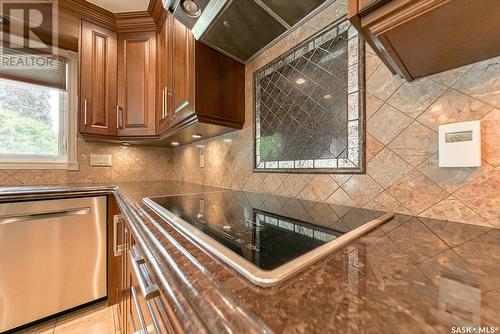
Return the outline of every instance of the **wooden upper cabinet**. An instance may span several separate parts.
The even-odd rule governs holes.
[[[157,53],[157,100],[156,113],[157,127],[156,129],[158,134],[162,133],[168,129],[169,125],[169,117],[172,113],[173,107],[172,92],[173,94],[172,73],[172,65],[173,67],[172,56],[173,38],[170,36],[173,28],[173,16],[169,13],[167,13],[166,19],[157,37],[157,44],[158,48]]]
[[[103,135],[116,135],[116,108],[117,88],[116,84],[117,78],[117,34],[114,32],[94,24],[82,20],[80,63],[80,132],[85,133]]]
[[[173,113],[171,116],[174,120],[182,117],[178,117],[184,113],[190,113],[194,112],[194,85],[195,81],[194,64],[194,37],[189,29],[173,18],[173,29],[172,34],[173,44],[172,61],[173,59],[172,78],[173,90],[171,98],[173,99]]]
[[[118,136],[146,136],[155,134],[155,108],[156,74],[156,32],[151,32],[124,33],[118,35],[118,104],[117,108],[118,128]]]
[[[461,0],[348,0],[348,16],[353,25],[359,30],[366,40],[393,73],[398,73],[409,81],[418,78],[441,72],[500,55],[500,30],[499,26],[500,8],[500,0],[483,0],[479,1]]]

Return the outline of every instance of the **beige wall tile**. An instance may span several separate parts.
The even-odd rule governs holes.
[[[422,78],[411,82],[404,82],[399,88],[389,99],[387,103],[411,117],[414,118],[418,116],[440,96],[446,91],[446,87],[438,83],[426,78]]]
[[[419,214],[448,196],[448,193],[434,183],[424,175],[414,169],[413,171],[390,187],[389,190],[390,194],[399,201],[414,214]]]
[[[434,154],[438,149],[438,135],[428,128],[415,121],[414,121],[397,136],[394,140],[389,143],[387,147],[397,154],[413,166],[416,166]]]
[[[500,109],[494,109],[484,117],[481,120],[481,126],[482,158],[492,165],[496,167],[500,166]]]
[[[384,190],[373,178],[368,175],[354,175],[342,185],[342,189],[348,194],[350,198],[355,201],[358,206],[363,206]]]
[[[384,64],[381,64],[370,77],[367,81],[367,85],[366,86],[367,92],[384,101],[385,101],[400,87],[403,82],[403,80],[393,75],[387,68]]]
[[[487,173],[493,169],[487,162],[483,162],[481,167],[455,168],[445,168],[439,167],[438,154],[435,154],[417,167],[418,170],[444,189],[450,193],[455,192],[455,191],[471,182],[475,179]]]
[[[399,157],[399,156],[387,148],[382,149],[375,157],[368,162],[367,169],[367,173],[377,181],[381,185],[387,188],[407,174],[412,168],[412,166]],[[392,167],[389,170],[387,167],[388,165]]]
[[[372,95],[368,93],[366,95],[366,120],[369,120],[380,108],[384,103],[383,101]]]
[[[500,195],[499,191],[500,177],[500,170],[494,168],[492,171],[470,183],[455,193],[454,196],[495,227],[500,227]]]
[[[424,217],[437,219],[451,221],[460,222],[470,224],[487,226],[491,226],[488,222],[479,216],[461,202],[454,197],[451,196],[438,203],[420,214],[420,216]]]
[[[412,122],[412,119],[388,104],[384,104],[371,118],[367,124],[367,132],[386,145],[392,140],[405,128]]]
[[[487,114],[492,108],[492,107],[476,99],[466,95],[453,89],[450,89],[439,98],[426,110],[416,119],[423,124],[436,131],[438,130],[438,125],[443,124],[463,121],[478,120]]]
[[[474,64],[472,68],[454,85],[454,88],[464,93],[474,97],[497,108],[500,108],[500,56]]]

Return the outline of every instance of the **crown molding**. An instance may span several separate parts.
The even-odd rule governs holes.
[[[118,13],[114,14],[116,26],[118,32],[134,32],[155,31],[157,30],[157,26],[151,14],[147,11],[142,11],[138,12],[134,12]]]
[[[159,32],[162,28],[164,23],[165,23],[167,15],[167,10],[164,8],[162,0],[150,0],[149,5],[147,10],[150,15],[153,19]]]
[[[78,16],[83,19],[90,21],[109,29],[113,30],[117,30],[115,15],[111,12],[89,2],[85,0],[58,0],[58,6],[63,9],[72,14]]]

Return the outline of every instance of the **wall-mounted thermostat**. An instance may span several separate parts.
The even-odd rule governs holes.
[[[479,120],[475,121],[471,121],[455,123],[445,124],[439,126],[439,167],[476,167],[481,166],[481,145],[480,122]]]

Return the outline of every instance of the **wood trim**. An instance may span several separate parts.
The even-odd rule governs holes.
[[[392,61],[390,68],[396,69],[399,74],[407,80],[411,81],[415,79],[411,74],[394,47],[387,37],[387,33],[414,19],[431,11],[449,2],[451,0],[421,0],[416,2],[413,0],[395,0],[382,7],[360,18],[360,26],[362,32],[368,31],[369,37],[369,41],[375,40],[374,49],[377,53],[380,52],[385,63]]]
[[[133,12],[119,13],[113,14],[116,22],[116,28],[119,33],[136,32],[141,32],[156,31],[157,29],[155,22],[148,11],[142,11],[138,12]]]
[[[108,29],[116,31],[116,22],[115,17],[113,13],[104,9],[85,0],[61,0],[58,2],[58,6],[63,9],[82,19],[85,19],[94,23],[102,26]]]
[[[382,8],[371,13],[361,19],[361,26],[368,28],[371,33],[378,36],[396,28],[432,10],[449,2],[451,0],[423,0],[416,2],[409,0],[402,1],[397,1],[388,4]],[[384,11],[382,15],[380,15],[380,11]]]
[[[150,0],[149,5],[147,11],[152,18],[156,25],[158,31],[160,31],[163,27],[166,21],[166,17],[168,12],[164,9],[163,2],[162,0]]]
[[[162,0],[151,0],[147,10],[145,11],[118,13],[113,13],[85,0],[59,0],[59,7],[64,10],[71,13],[81,19],[84,19],[88,21],[119,33],[126,32],[137,32],[156,31],[160,29],[166,18],[167,12],[163,7]]]

